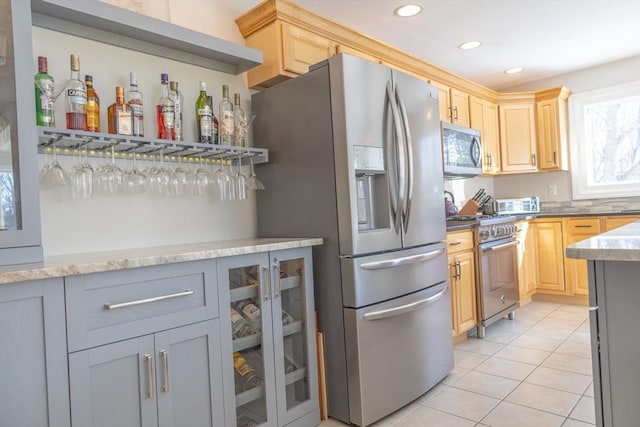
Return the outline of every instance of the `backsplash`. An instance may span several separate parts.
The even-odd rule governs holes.
[[[623,211],[640,211],[640,197],[623,197],[619,198],[596,199],[580,200],[573,200],[556,202],[546,201],[541,201],[540,209],[542,213],[592,213],[596,214],[603,213],[619,213]]]

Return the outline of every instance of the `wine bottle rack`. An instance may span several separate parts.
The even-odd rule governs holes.
[[[55,148],[57,155],[76,155],[80,151],[90,157],[102,157],[106,152],[110,155],[113,148],[115,158],[131,158],[135,155],[139,160],[152,156],[163,156],[165,161],[190,160],[200,160],[211,162],[228,161],[235,164],[242,160],[252,158],[254,164],[264,163],[268,162],[268,150],[260,148],[198,143],[185,141],[174,141],[142,137],[138,137],[62,129],[38,126],[38,149],[40,153],[52,152]]]

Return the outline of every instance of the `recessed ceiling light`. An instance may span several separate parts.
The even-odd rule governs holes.
[[[458,46],[459,49],[467,50],[476,48],[480,46],[481,44],[481,42],[477,41],[468,41],[463,43]]]
[[[503,72],[507,74],[512,74],[519,73],[523,71],[523,68],[521,67],[515,67],[508,69]]]
[[[395,9],[394,14],[400,17],[410,17],[414,16],[418,14],[422,11],[422,6],[417,4],[406,4],[408,5],[401,6]]]

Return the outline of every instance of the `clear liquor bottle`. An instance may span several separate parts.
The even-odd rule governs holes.
[[[91,75],[85,75],[85,81],[87,97],[87,107],[86,130],[94,132],[100,132],[100,107],[99,98],[93,86],[93,79]]]
[[[178,88],[178,81],[170,81],[169,84],[170,90],[169,95],[174,103],[174,118],[175,140],[179,141],[183,141],[183,122],[182,111],[184,103],[184,98]]]
[[[130,72],[130,90],[127,92],[126,103],[131,106],[133,119],[132,120],[132,136],[137,136],[144,137],[144,124],[143,101],[143,95],[138,89],[137,73],[133,72]]]
[[[54,102],[52,98],[54,87],[54,78],[48,74],[47,58],[43,56],[38,56],[38,72],[34,77],[34,78],[36,113],[36,124],[40,126],[55,127],[54,106]]]
[[[247,125],[245,113],[240,104],[240,94],[235,92],[234,97],[234,105],[233,109],[234,123],[234,144],[238,146],[246,146]]]
[[[86,130],[87,97],[85,84],[79,79],[80,71],[79,57],[75,54],[70,54],[70,60],[71,76],[67,86],[65,99],[66,125],[67,129]]]
[[[261,330],[261,309],[250,299],[247,299],[239,301],[235,304],[235,310],[241,314],[257,331]]]
[[[207,98],[207,103],[209,106],[211,110],[212,123],[211,124],[212,135],[211,142],[214,144],[219,144],[219,124],[218,120],[213,111],[213,100],[212,96],[208,95]]]
[[[158,139],[175,140],[175,130],[174,126],[175,116],[175,105],[169,96],[168,79],[168,75],[162,72],[161,77],[162,92],[156,103],[156,113],[158,133],[157,135]]]
[[[132,121],[133,117],[131,105],[124,103],[124,88],[120,86],[116,86],[116,99],[114,103],[108,107],[108,132],[112,134],[128,135],[132,135]]]
[[[238,311],[231,307],[231,312],[232,334],[234,338],[241,338],[247,336],[253,335],[259,333]]]
[[[212,114],[211,107],[207,102],[206,83],[202,81],[200,83],[200,92],[196,102],[197,133],[198,142],[205,143],[212,143]]]
[[[240,352],[233,352],[233,359],[235,375],[235,389],[237,394],[259,386],[263,383],[257,375],[255,370],[247,361]]]
[[[233,106],[229,100],[229,89],[228,85],[223,85],[223,97],[220,103],[219,108],[220,132],[220,140],[221,144],[232,145],[234,141],[234,125]]]

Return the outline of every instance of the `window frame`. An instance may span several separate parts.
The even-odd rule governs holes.
[[[638,183],[607,184],[595,186],[588,184],[587,171],[588,160],[591,150],[586,146],[584,112],[584,106],[634,96],[640,96],[640,80],[612,86],[573,94],[569,98],[569,134],[571,158],[571,172],[573,199],[613,198],[635,196],[640,196],[640,187]]]

